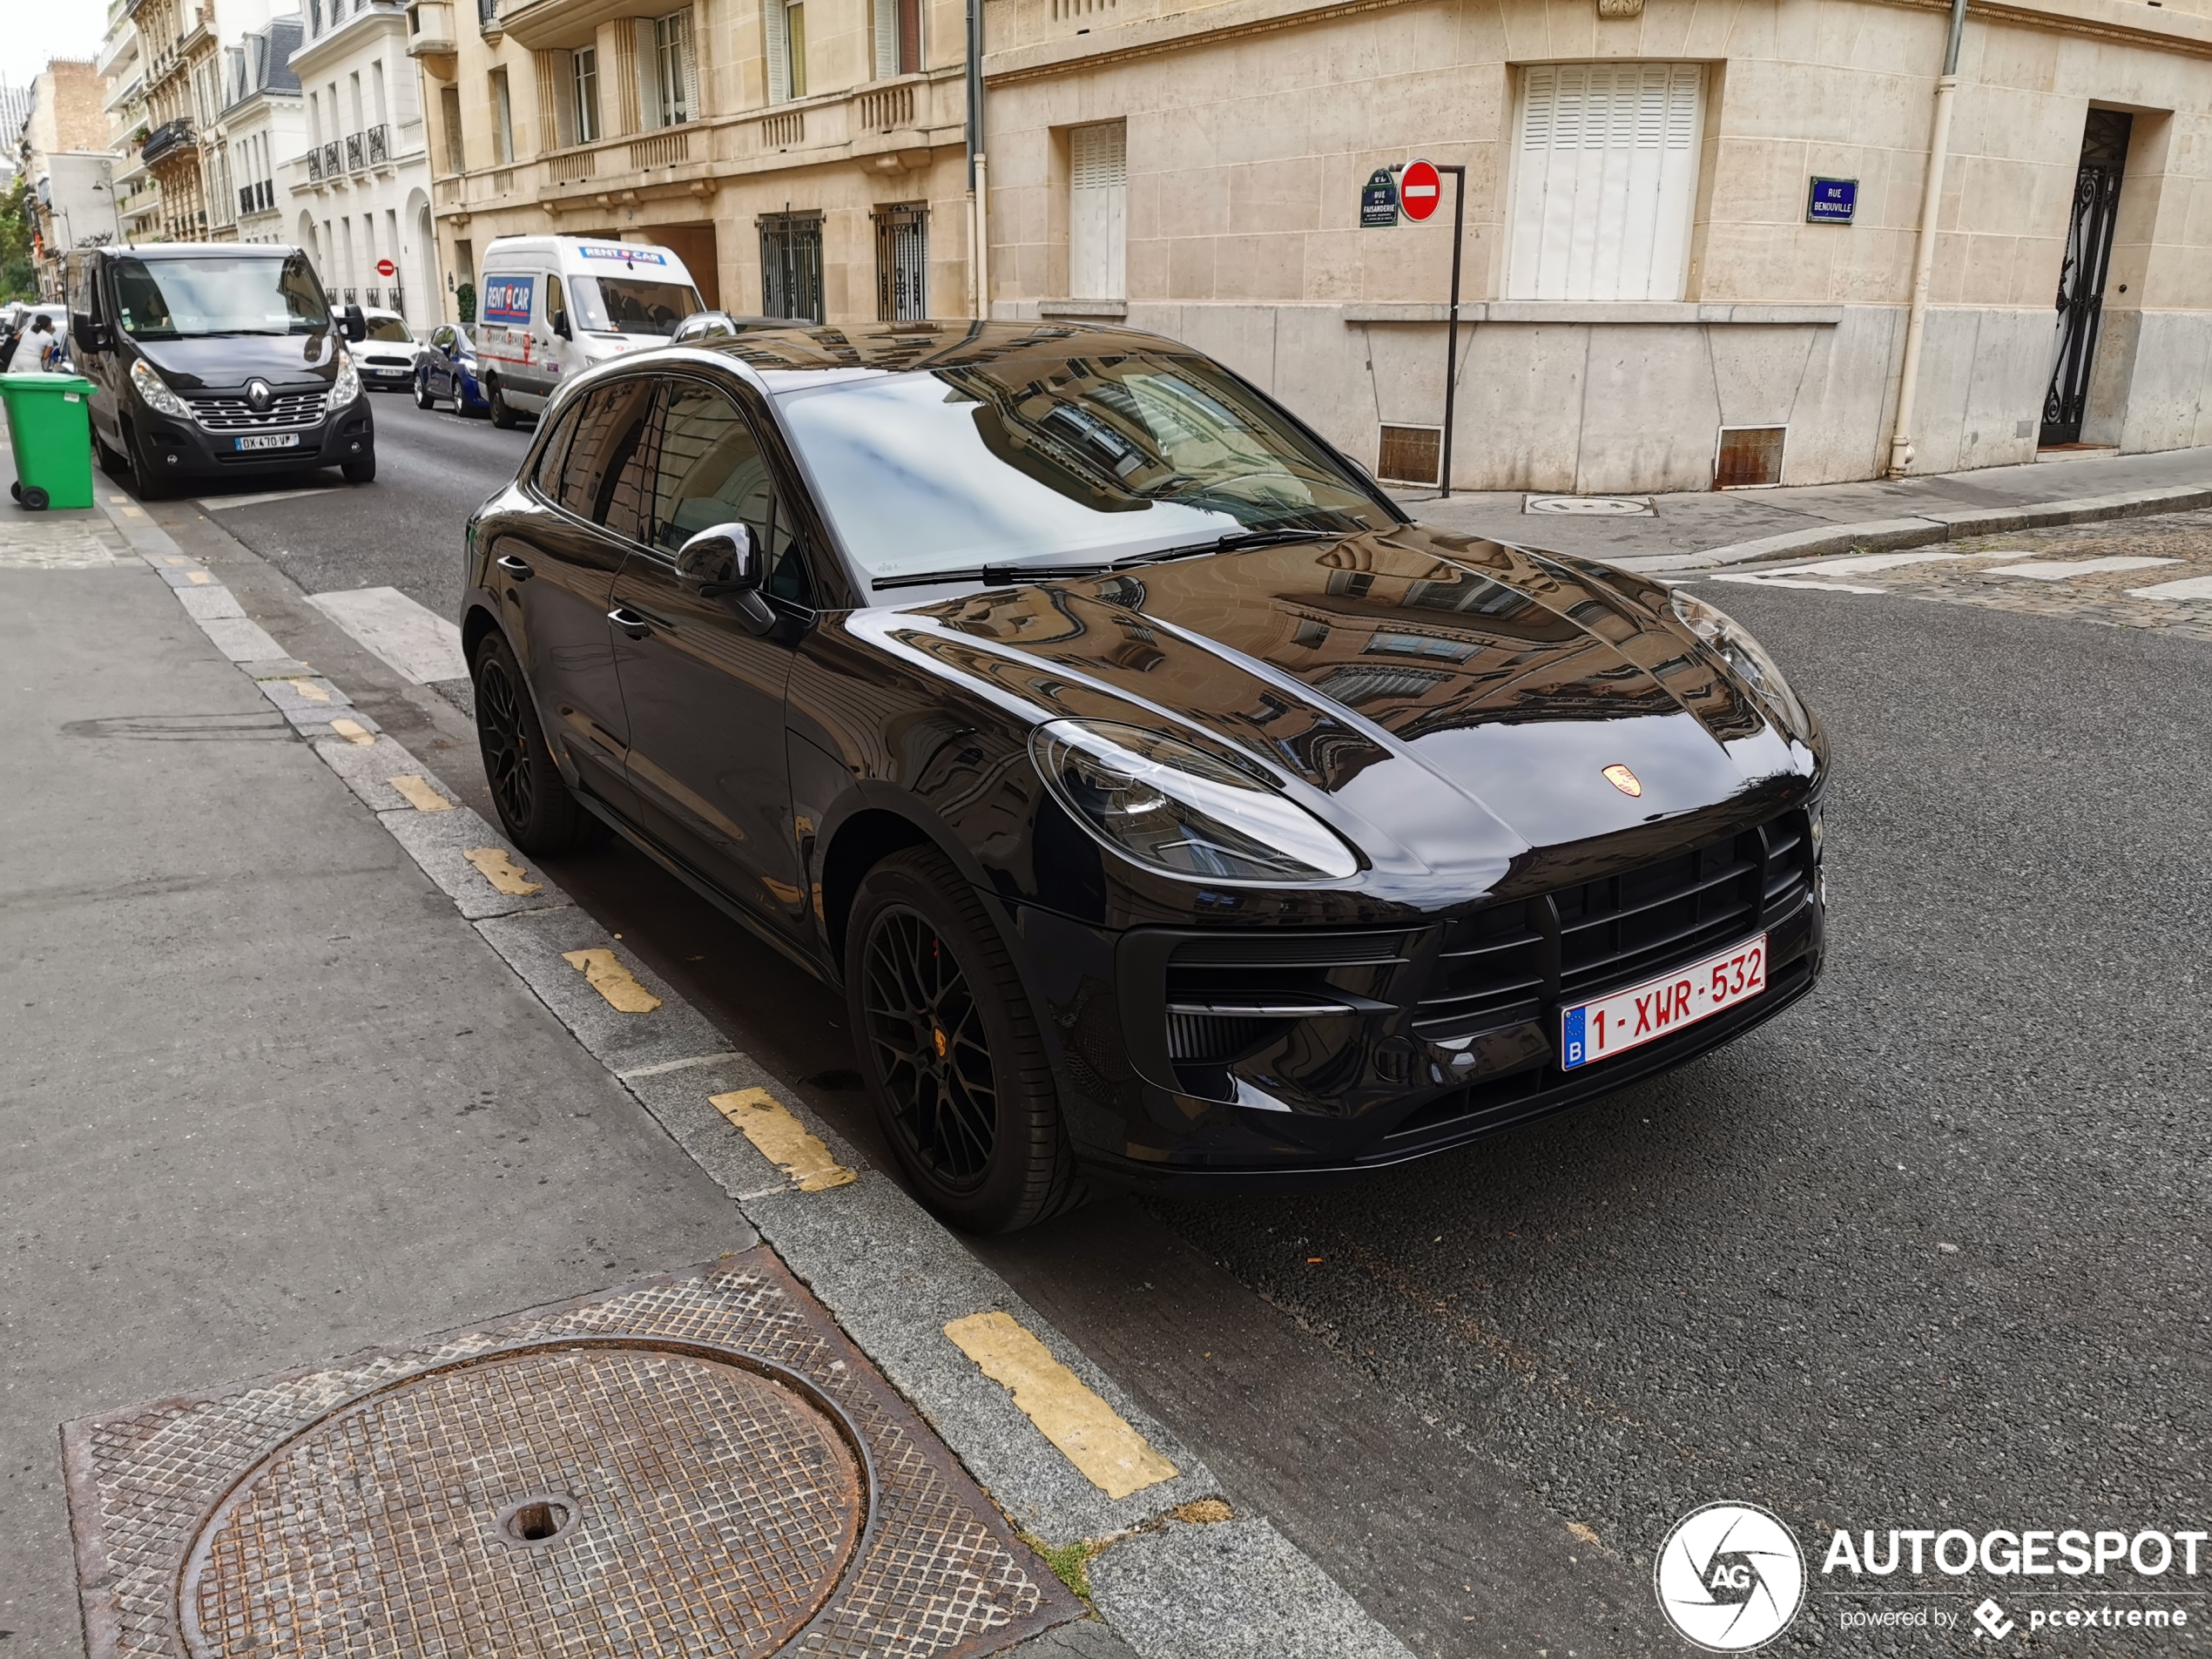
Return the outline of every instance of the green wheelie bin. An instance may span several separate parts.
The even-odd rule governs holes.
[[[17,476],[10,491],[20,506],[36,510],[48,508],[89,509],[94,505],[89,402],[96,387],[79,375],[30,372],[0,374],[0,408],[5,408]]]

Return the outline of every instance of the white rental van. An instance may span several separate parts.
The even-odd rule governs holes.
[[[512,428],[519,414],[540,412],[559,385],[583,369],[624,353],[664,344],[685,318],[705,308],[687,269],[673,250],[647,244],[556,236],[502,237],[489,243],[482,261],[475,336],[480,377],[495,425]]]

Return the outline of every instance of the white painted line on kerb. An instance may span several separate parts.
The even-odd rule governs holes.
[[[616,1074],[621,1080],[627,1081],[658,1076],[678,1071],[738,1061],[745,1057],[733,1051],[724,1052],[662,1062],[624,1070]]]
[[[2130,597],[2162,601],[2212,600],[2212,576],[2199,576],[2127,590]]]
[[[309,602],[321,610],[358,642],[414,684],[469,678],[457,626],[390,586],[327,592],[309,597]]]
[[[228,497],[199,498],[197,505],[212,511],[246,507],[334,492],[335,486],[327,488],[266,492]]]
[[[2115,556],[2072,560],[2047,560],[1987,568],[1979,574],[1989,576],[2009,576],[2053,581],[2080,576],[2152,568],[2182,562],[2179,558],[2168,556]]]

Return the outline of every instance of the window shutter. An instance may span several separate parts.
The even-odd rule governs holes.
[[[653,19],[634,19],[632,24],[640,131],[652,131],[667,124],[660,95],[658,59]]]
[[[688,7],[676,16],[680,45],[678,59],[680,67],[683,110],[679,118],[685,121],[698,120],[701,118],[698,79],[697,37],[694,26],[696,9]]]
[[[787,25],[783,0],[762,0],[764,25],[766,37],[766,57],[770,102],[789,101],[791,94]]]
[[[1702,71],[1695,64],[1613,63],[1535,66],[1525,72],[1514,165],[1507,287],[1509,299],[1671,301],[1680,298],[1696,185]]]
[[[898,0],[873,0],[873,25],[874,77],[880,79],[892,78],[899,73]]]
[[[1118,122],[1075,128],[1070,136],[1069,297],[1089,299],[1123,298],[1125,291],[1125,203],[1126,198],[1125,124]]]

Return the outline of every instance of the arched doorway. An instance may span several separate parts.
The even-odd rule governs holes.
[[[441,320],[442,280],[439,272],[438,251],[428,199],[422,190],[411,191],[401,219],[412,240],[412,246],[403,246],[400,254],[404,299],[403,313],[410,327],[420,334]]]

